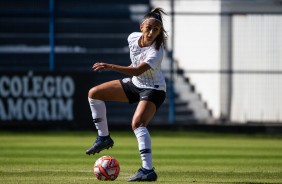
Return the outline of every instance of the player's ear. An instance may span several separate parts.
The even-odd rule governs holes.
[[[140,24],[140,30],[142,33],[143,28],[143,24]]]

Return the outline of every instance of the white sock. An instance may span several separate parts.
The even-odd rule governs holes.
[[[95,125],[97,130],[98,130],[98,135],[101,136],[108,136],[109,134],[107,121],[106,112],[106,107],[104,101],[93,99],[92,99],[88,97],[88,99],[90,107],[92,114],[93,121]]]
[[[138,145],[142,162],[142,167],[146,169],[151,170],[152,168],[152,161],[151,144],[151,140],[150,135],[146,127],[140,127],[136,129],[135,128],[134,132],[136,136],[138,143]]]

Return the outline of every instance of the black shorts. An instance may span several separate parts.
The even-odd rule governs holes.
[[[138,102],[142,100],[145,100],[153,102],[156,106],[156,109],[158,109],[164,101],[166,97],[166,95],[165,91],[160,90],[150,89],[139,88],[134,85],[131,80],[131,78],[124,78],[126,79],[121,79],[120,82],[126,95],[128,99],[130,104]]]

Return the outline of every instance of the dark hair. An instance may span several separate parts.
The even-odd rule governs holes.
[[[160,50],[159,49],[162,45],[165,46],[167,38],[167,33],[163,26],[162,14],[163,14],[167,15],[163,9],[161,8],[157,8],[153,9],[151,12],[147,13],[144,17],[144,20],[150,18],[154,18],[159,20],[162,26],[161,27],[161,32],[157,37],[155,41],[156,41],[155,48],[156,50]]]

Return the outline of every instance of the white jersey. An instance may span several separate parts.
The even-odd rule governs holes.
[[[134,76],[132,77],[132,81],[135,86],[139,88],[146,88],[166,91],[166,86],[165,79],[162,73],[161,69],[161,65],[163,58],[163,56],[164,50],[162,45],[159,50],[154,49],[155,43],[155,41],[151,46],[147,47],[140,48],[138,42],[142,34],[141,32],[134,32],[129,35],[128,40],[130,52],[130,56],[132,64],[133,67],[137,67],[140,63],[140,62],[144,62],[148,64],[150,67],[150,69],[138,76]]]

